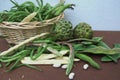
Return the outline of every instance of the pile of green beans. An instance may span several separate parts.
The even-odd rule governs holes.
[[[19,62],[26,56],[27,56],[30,51],[28,50],[23,50],[21,51],[16,53],[15,52],[13,56],[13,54],[0,57],[0,62],[2,62],[3,64],[3,62],[7,64],[4,66],[7,66],[5,67],[10,66],[11,63],[15,63],[6,71],[10,71],[14,69],[15,69]]]
[[[8,68],[7,71],[11,71],[21,66],[26,66],[30,68],[35,69],[39,71],[43,71],[41,69],[35,66],[34,66],[27,64],[22,64],[21,61],[23,58],[29,56],[32,60],[36,60],[37,58],[41,56],[41,54],[46,53],[48,53],[49,55],[50,51],[46,49],[48,48],[46,47],[52,47],[54,49],[58,50],[58,51],[63,49],[67,49],[66,46],[65,46],[58,44],[50,39],[45,39],[47,40],[41,39],[37,39],[33,41],[33,44],[37,44],[35,43],[39,44],[46,43],[46,46],[40,45],[42,46],[32,45],[25,45],[21,47],[20,47],[16,50],[12,52],[9,54],[2,56],[0,56],[0,62],[0,67],[4,66],[4,65],[1,64],[1,63],[5,63],[5,66],[6,67]]]
[[[31,20],[34,21],[40,21],[50,19],[55,17],[59,15],[65,11],[65,10],[69,8],[72,9],[73,9],[74,4],[64,4],[64,2],[59,3],[54,6],[52,6],[48,3],[47,2],[44,6],[43,1],[44,0],[36,0],[36,1],[38,5],[36,5],[32,2],[30,1],[26,1],[21,4],[18,4],[16,1],[10,0],[14,5],[9,11],[5,10],[1,12],[0,13],[0,22],[6,21],[11,22],[20,22],[28,15],[34,12],[37,12],[37,15]]]
[[[32,60],[36,60],[39,57],[44,53],[48,54],[52,51],[50,51],[46,48],[50,47],[58,51],[65,50],[69,50],[69,53],[64,56],[69,56],[68,65],[66,72],[66,75],[68,75],[71,71],[73,67],[74,63],[74,58],[79,58],[84,61],[89,63],[92,66],[97,69],[99,69],[101,68],[99,64],[91,57],[93,56],[89,56],[90,54],[97,55],[101,55],[99,54],[105,55],[102,57],[102,61],[113,61],[117,63],[118,59],[120,59],[120,44],[116,44],[115,43],[114,48],[111,48],[101,40],[104,38],[100,37],[94,37],[91,39],[85,39],[83,38],[70,40],[68,41],[64,41],[58,42],[54,41],[54,38],[50,36],[46,36],[46,37],[36,39],[30,43],[34,43],[32,44],[24,45],[24,46],[17,48],[18,49],[12,52],[12,53],[8,55],[0,56],[0,66],[1,68],[2,66],[1,62],[2,63],[6,63],[5,66],[10,68],[7,70],[10,71],[21,66],[26,66],[41,71],[41,69],[35,67],[35,66],[24,64],[19,64],[21,60],[25,57],[29,56]],[[56,55],[59,56],[59,53]],[[11,67],[10,64],[13,64]],[[45,44],[47,45],[44,45]]]

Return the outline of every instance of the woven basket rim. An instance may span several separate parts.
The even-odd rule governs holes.
[[[5,28],[6,29],[7,28],[7,29],[34,29],[34,28],[43,27],[48,25],[52,25],[53,23],[44,23],[44,24],[43,23],[39,23],[38,21],[36,25],[36,22],[33,23],[33,25],[27,25],[27,24],[24,24],[24,25],[19,25],[18,23],[16,26],[15,24],[5,25],[4,23],[3,25],[0,25],[0,28]],[[35,23],[35,25],[34,24]],[[38,25],[37,25],[38,24]]]
[[[0,28],[14,29],[32,29],[40,27],[42,27],[54,24],[54,22],[55,22],[61,18],[64,18],[64,13],[60,14],[60,15],[55,17],[51,19],[45,20],[41,22],[40,21],[26,22],[4,22],[0,23]]]

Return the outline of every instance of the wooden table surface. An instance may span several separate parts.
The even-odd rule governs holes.
[[[41,72],[25,67],[21,67],[10,72],[5,72],[5,69],[1,68],[0,69],[0,80],[70,80],[67,78],[69,77],[65,75],[65,70],[64,70],[60,68],[53,68],[52,65],[41,65],[38,67],[42,68],[43,71]],[[75,62],[74,67],[72,71],[73,72],[75,72],[75,76],[73,80],[120,80],[120,59],[117,64],[112,62],[106,63],[104,61],[104,63],[100,61],[101,57],[102,56],[94,55],[92,56],[94,60],[95,60],[100,64],[101,68],[102,69],[98,70],[90,66],[86,71],[85,69],[84,71],[83,66],[86,62],[81,61],[77,62]],[[114,43],[120,43],[120,31],[95,31],[94,34],[94,36],[101,36],[103,37],[105,42],[111,47],[112,47]],[[8,49],[9,48],[8,44],[4,39],[0,39],[0,51],[3,51]]]

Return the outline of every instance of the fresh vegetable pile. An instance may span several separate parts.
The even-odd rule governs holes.
[[[17,45],[14,46],[8,49],[7,51],[1,52],[0,57],[0,61],[1,63],[5,63],[5,68],[6,67],[7,67],[7,71],[10,71],[21,66],[25,66],[36,69],[41,71],[41,69],[36,67],[37,66],[33,66],[34,63],[34,65],[47,64],[67,64],[66,75],[69,75],[73,67],[74,63],[74,61],[79,61],[79,59],[88,63],[93,67],[97,69],[99,69],[101,68],[99,64],[90,56],[90,54],[97,55],[103,55],[103,58],[102,56],[101,61],[112,61],[116,63],[120,57],[120,44],[116,44],[115,43],[114,48],[110,48],[103,40],[103,37],[97,37],[93,36],[93,31],[91,27],[91,26],[86,23],[80,23],[73,29],[71,29],[72,23],[64,20],[60,20],[59,22],[54,25],[52,30],[51,33],[43,33],[39,35],[37,35],[26,40]],[[69,28],[70,28],[72,34],[69,35],[62,35],[64,38],[56,38],[60,36],[62,36],[57,34],[63,34],[63,32]],[[75,32],[77,28],[77,27],[82,30],[77,30],[77,31],[77,33],[80,33],[79,36],[73,36],[76,34]],[[54,32],[56,32],[57,33],[53,35],[57,37],[52,37]],[[60,29],[56,30],[58,29],[54,29],[58,27]],[[4,66],[4,65],[1,64],[0,67]],[[80,32],[78,32],[78,31],[82,31]],[[59,27],[62,26],[61,28]],[[78,26],[79,24],[79,28]],[[64,34],[66,34],[65,32]],[[65,37],[63,36],[67,36]],[[67,27],[64,27],[65,26]],[[62,29],[63,28],[65,29]],[[59,30],[61,31],[58,31]],[[66,38],[67,37],[67,40]]]
[[[60,20],[54,24],[50,32],[43,33],[30,38],[16,45],[12,46],[7,50],[3,52],[0,53],[0,67],[6,67],[7,70],[5,71],[10,71],[22,66],[26,66],[41,71],[42,69],[32,65],[38,65],[43,64],[41,65],[48,64],[53,64],[55,67],[59,65],[54,65],[57,64],[63,64],[67,65],[66,74],[67,75],[69,75],[73,68],[74,62],[75,61],[79,61],[80,59],[88,63],[93,67],[97,69],[100,69],[101,67],[90,55],[90,54],[97,55],[102,55],[101,61],[108,62],[112,61],[116,63],[120,57],[120,44],[114,44],[114,46],[115,47],[111,48],[103,41],[103,37],[97,37],[93,36],[93,32],[92,27],[88,24],[84,22],[82,23],[80,23],[74,27],[70,21],[67,21],[63,19],[61,20]],[[6,21],[13,22],[22,22],[20,21],[26,22],[26,20],[29,20],[24,17],[31,16],[31,15],[34,17],[29,19],[33,21],[40,21],[50,19],[59,15],[66,9],[71,8],[69,9],[73,9],[74,4],[64,4],[64,2],[59,3],[53,7],[48,3],[47,2],[44,6],[42,0],[36,0],[38,5],[37,7],[33,2],[27,1],[25,3],[19,4],[16,2],[12,0],[10,0],[14,5],[9,11],[5,11],[0,13],[0,22]]]
[[[35,13],[34,15],[36,16],[31,20],[34,21],[40,21],[50,19],[55,17],[59,15],[65,11],[65,10],[71,8],[69,9],[73,9],[74,4],[64,4],[64,2],[59,3],[54,6],[52,6],[48,3],[47,2],[44,6],[43,1],[44,0],[36,0],[36,1],[38,5],[35,5],[33,2],[29,1],[25,1],[24,3],[20,4],[19,5],[16,1],[10,0],[14,5],[9,11],[7,10],[2,11],[4,12],[0,12],[0,22],[6,21],[11,22],[21,22],[24,18],[33,13]]]

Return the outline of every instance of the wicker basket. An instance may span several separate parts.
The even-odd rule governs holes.
[[[53,24],[59,20],[63,18],[64,18],[64,14],[62,14],[54,18],[47,20],[46,20],[42,22],[36,22],[38,21],[32,22],[26,22],[22,23],[18,22],[4,22],[0,24],[0,32],[3,34],[1,35],[7,36],[6,39],[8,42],[9,43],[16,44],[29,38],[41,33],[45,32],[49,32],[52,25]]]

